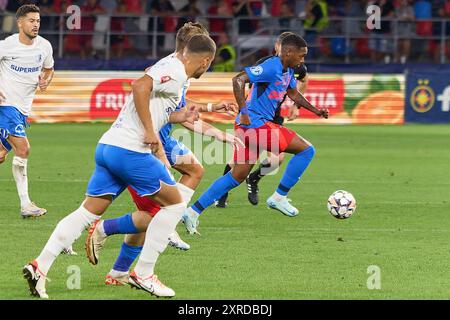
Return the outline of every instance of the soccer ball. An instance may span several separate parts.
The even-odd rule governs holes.
[[[339,219],[344,219],[348,218],[355,212],[356,208],[356,201],[353,195],[346,191],[342,190],[338,190],[331,194],[328,200],[327,207],[332,216]]]

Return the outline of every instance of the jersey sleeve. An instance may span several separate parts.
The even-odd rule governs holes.
[[[54,66],[53,49],[51,44],[49,42],[48,44],[47,51],[47,55],[44,61],[43,68],[48,69],[52,69]]]
[[[170,71],[170,68],[166,68],[162,65],[154,65],[146,74],[153,79],[153,91],[160,92],[171,92],[178,89],[177,85],[177,81],[176,77],[173,72]]]
[[[294,72],[292,72],[290,81],[289,86],[290,89],[295,89],[297,86],[297,78],[295,76]]]
[[[250,83],[266,82],[270,82],[274,79],[274,75],[275,75],[277,71],[275,66],[273,62],[271,60],[267,60],[262,63],[258,65],[249,67],[247,67],[244,69],[248,76],[250,80]]]
[[[6,47],[5,49],[6,45],[5,40],[1,40],[0,43],[0,60],[2,60],[6,55]]]

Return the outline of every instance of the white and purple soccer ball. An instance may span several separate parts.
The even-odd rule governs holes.
[[[328,203],[327,204],[328,210],[331,214],[333,216],[338,219],[346,219],[352,216],[356,209],[356,201],[353,195],[346,191],[342,190],[338,190],[332,193],[328,199]]]

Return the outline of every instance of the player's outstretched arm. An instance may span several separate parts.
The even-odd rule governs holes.
[[[241,114],[240,119],[240,123],[244,125],[250,125],[250,119],[246,105],[245,92],[245,87],[246,83],[250,83],[250,79],[245,71],[242,71],[232,79],[233,88],[233,92]]]
[[[299,108],[302,107],[312,112],[318,116],[324,118],[328,118],[328,110],[326,109],[319,109],[313,106],[296,88],[292,88],[287,90],[287,93],[290,99],[294,101],[295,105]]]
[[[225,143],[228,143],[235,146],[239,149],[240,147],[245,148],[244,143],[237,137],[231,134],[229,134],[217,128],[206,122],[199,120],[194,124],[186,122],[181,123],[184,127],[192,131],[203,135],[212,137],[216,139]]]
[[[161,147],[161,143],[158,136],[155,132],[153,126],[152,119],[149,106],[150,102],[150,96],[153,89],[153,80],[149,75],[145,75],[133,82],[132,87],[133,97],[135,105],[136,110],[141,121],[143,125],[145,132],[144,143],[148,145],[153,153],[156,155]]]
[[[181,108],[181,110],[174,112],[171,113],[169,117],[169,122],[172,123],[185,123],[183,122],[193,123],[199,119],[199,114],[196,106],[192,105],[194,106],[184,107],[186,108]]]
[[[238,107],[236,103],[235,102],[227,101],[221,101],[218,103],[207,103],[209,104],[199,103],[189,99],[186,99],[186,103],[188,107],[193,105],[197,107],[199,112],[212,112],[227,113],[231,115],[231,116],[235,116],[238,111]]]

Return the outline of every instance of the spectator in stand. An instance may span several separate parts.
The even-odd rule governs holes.
[[[291,22],[293,17],[294,19],[294,13],[293,9],[286,0],[281,4],[280,9],[280,13],[278,21],[279,23],[280,28],[279,33],[282,33],[287,31],[291,31]]]
[[[312,59],[316,59],[316,47],[318,46],[317,39],[317,34],[321,32],[328,27],[328,6],[326,1],[322,0],[310,0],[306,5],[306,18],[304,22],[305,34],[305,39],[309,46],[309,52],[308,56]]]
[[[177,13],[175,9],[170,0],[153,0],[150,6],[147,6],[147,13],[149,13],[153,16],[158,16],[156,28],[157,28],[157,32],[175,32],[177,24],[177,18],[172,16]],[[164,46],[164,35],[157,35],[157,46],[160,47]],[[149,18],[148,30],[153,33],[154,27],[154,18]],[[150,47],[153,47],[153,36],[150,36],[149,39]]]
[[[126,17],[113,17],[111,20],[111,33],[117,33],[112,35],[110,40],[112,52],[112,56],[118,58],[122,58],[124,53],[125,47],[128,42],[128,37],[124,34],[116,34],[125,32],[125,25]],[[116,5],[112,15],[122,15],[127,13],[127,6],[124,0],[116,0]]]
[[[410,55],[411,47],[411,38],[414,33],[414,29],[413,22],[415,18],[414,13],[414,9],[410,4],[410,0],[401,0],[399,5],[396,9],[396,16],[398,20],[397,30],[399,39],[398,46],[396,61],[405,64]]]
[[[55,30],[56,28],[56,17],[50,17],[46,16],[46,15],[54,13],[53,8],[53,0],[38,0],[36,4],[37,5],[39,6],[41,15],[41,30],[45,31],[46,30]],[[53,42],[50,40],[49,38],[50,42]]]
[[[226,17],[224,18],[209,18],[209,31],[211,34],[218,33],[226,32],[227,28],[227,22],[230,21],[233,15],[232,8],[227,2],[228,1],[215,0],[214,4],[213,4],[208,8],[207,13],[208,15]],[[217,42],[218,40],[218,36],[212,35],[213,40]]]
[[[253,16],[253,12],[251,6],[250,7],[251,0],[238,0],[233,3],[233,11],[234,17],[251,17]],[[242,34],[249,34],[255,32],[254,27],[251,20],[249,19],[242,19],[240,20],[239,21],[239,33]]]
[[[218,48],[216,52],[216,55],[213,66],[213,72],[233,72],[235,68],[236,52],[234,48],[230,43],[228,35],[224,32],[219,35],[218,44],[217,42]]]
[[[374,5],[380,6],[381,12],[381,18],[380,29],[370,30],[370,34],[371,38],[369,42],[369,46],[371,50],[371,58],[373,63],[378,63],[384,59],[384,63],[390,63],[390,56],[389,54],[392,50],[392,39],[388,38],[391,32],[391,22],[385,18],[393,18],[395,14],[395,9],[393,5],[392,1],[384,0],[375,1]]]
[[[281,7],[285,0],[275,0],[271,1],[270,13],[272,17],[279,17],[281,12]]]
[[[89,55],[93,54],[92,47],[92,43],[93,33],[95,28],[95,24],[96,20],[95,15],[100,14],[106,13],[106,11],[100,4],[100,0],[87,0],[84,6],[81,7],[82,16],[81,23],[81,32],[92,33],[85,35],[78,35],[77,40],[81,44],[81,48],[80,53],[82,59],[85,59]],[[76,39],[74,34],[74,40]]]
[[[101,0],[100,3],[101,6],[106,9],[109,14],[113,14],[117,7],[117,5],[116,0]]]
[[[197,0],[189,0],[187,4],[179,10],[179,13],[183,15],[184,17],[179,18],[178,21],[177,29],[181,28],[185,23],[189,22],[193,22],[197,21],[197,18],[202,15],[201,11],[198,7]]]
[[[446,20],[443,25],[442,21],[437,21],[433,23],[433,36],[437,37],[441,37],[443,32],[448,36],[450,35],[450,0],[437,0],[432,2],[432,14],[433,18]],[[430,41],[429,49],[430,53],[433,58],[434,62],[441,63],[442,45],[442,41],[439,39],[435,39]],[[449,55],[450,51],[449,42],[446,41],[444,45],[444,55]]]

